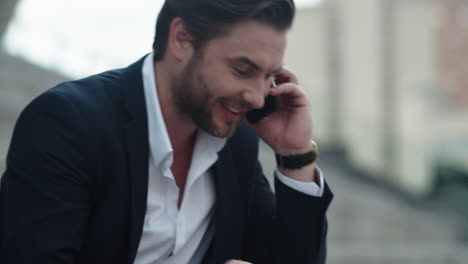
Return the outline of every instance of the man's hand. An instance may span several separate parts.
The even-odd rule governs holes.
[[[253,263],[237,260],[230,260],[226,262],[224,263],[226,264],[251,264]]]
[[[304,93],[300,88],[296,76],[290,71],[283,68],[280,72],[275,75],[277,87],[270,89],[269,95],[277,96],[279,105],[277,110],[266,117],[257,124],[253,125],[249,124],[256,134],[278,154],[285,156],[290,155],[303,154],[312,150],[313,146],[310,140],[312,137],[312,124],[310,107],[310,103]],[[290,169],[278,168],[283,174],[295,180],[307,182],[314,181],[318,183],[318,179],[315,178],[315,165],[311,164],[300,169]]]
[[[310,140],[312,135],[312,124],[310,110],[310,104],[304,93],[300,88],[297,80],[294,74],[286,69],[284,69],[275,75],[277,87],[270,89],[269,95],[277,96],[279,105],[278,109],[255,125],[251,126],[255,133],[273,149],[277,153],[282,155],[301,154],[308,152],[311,148]]]

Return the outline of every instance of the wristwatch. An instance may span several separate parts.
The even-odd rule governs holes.
[[[312,140],[310,140],[310,141],[312,145],[312,150],[308,152],[303,154],[299,154],[283,156],[275,153],[277,165],[282,168],[289,169],[299,169],[314,162],[319,159],[319,152],[318,145]]]

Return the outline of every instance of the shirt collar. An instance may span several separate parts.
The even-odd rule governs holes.
[[[148,126],[149,142],[150,152],[152,156],[154,163],[158,165],[164,161],[169,162],[168,166],[172,165],[172,160],[167,159],[171,159],[173,151],[165,123],[163,117],[159,101],[154,72],[153,54],[149,54],[145,59],[142,67],[143,85],[147,110]]]
[[[172,165],[173,157],[173,150],[163,117],[156,86],[156,81],[154,71],[154,56],[152,52],[145,58],[142,69],[143,85],[147,111],[150,152],[155,164],[159,165],[163,162],[165,163],[165,167],[169,167]],[[210,152],[215,155],[223,148],[227,140],[226,138],[220,138],[212,136],[201,130],[198,130],[197,137],[195,145],[194,156],[199,156],[197,155],[200,151],[205,152]]]

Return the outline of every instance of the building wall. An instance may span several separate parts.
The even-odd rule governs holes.
[[[314,125],[314,137],[319,142],[326,145],[331,144],[335,140],[330,136],[333,134],[329,127],[330,112],[326,110],[330,108],[329,85],[327,77],[327,61],[328,57],[327,53],[326,30],[327,28],[326,13],[323,6],[300,9],[296,17],[295,22],[288,36],[288,42],[285,59],[285,66],[293,71],[297,76],[301,85],[311,102]]]
[[[345,108],[342,121],[345,125],[345,145],[350,161],[361,170],[376,178],[414,194],[424,194],[431,188],[433,180],[432,152],[436,147],[431,143],[434,135],[429,132],[435,127],[431,121],[432,99],[425,96],[432,88],[434,74],[434,43],[433,2],[429,0],[395,0],[391,1],[381,0],[362,0],[358,6],[354,1],[336,0],[334,2],[340,15],[343,38],[341,43],[343,70],[343,95]]]
[[[467,50],[468,44],[468,1],[464,0],[435,0],[437,11],[437,37],[436,41],[438,46],[437,51],[437,65],[439,74],[439,78],[444,88],[448,89],[450,100],[460,107],[468,108],[468,54]]]
[[[340,61],[342,65],[342,80],[341,84],[343,109],[342,117],[344,144],[349,153],[348,157],[356,166],[372,175],[381,176],[385,161],[383,154],[384,132],[384,115],[382,102],[383,70],[382,33],[382,8],[383,2],[379,0],[363,0],[357,5],[354,1],[342,0],[337,0],[333,3],[340,19],[339,24],[342,36],[340,43]]]
[[[438,146],[434,143],[439,135],[433,133],[438,125],[437,119],[445,117],[438,116],[436,112],[437,99],[430,95],[434,87],[436,75],[435,64],[435,49],[434,6],[432,0],[395,0],[393,20],[394,30],[391,56],[393,60],[392,66],[394,95],[393,99],[394,131],[391,142],[396,146],[392,153],[393,157],[391,167],[395,173],[387,173],[393,176],[393,182],[401,187],[414,193],[424,193],[433,186],[436,165],[433,158]]]
[[[299,10],[295,26],[291,33],[287,61],[298,74],[302,85],[312,101],[316,137],[321,145],[330,146],[338,143],[344,148],[351,163],[360,170],[379,180],[398,187],[414,194],[422,194],[428,191],[433,183],[433,159],[432,154],[438,145],[432,143],[445,136],[434,132],[437,126],[433,120],[445,118],[436,114],[437,96],[427,96],[434,87],[435,71],[435,38],[433,0],[361,0],[358,6],[355,1],[341,0],[327,0],[324,5],[310,9]],[[337,119],[338,126],[334,125],[333,119]]]

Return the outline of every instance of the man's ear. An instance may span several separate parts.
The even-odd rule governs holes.
[[[187,31],[183,22],[181,18],[177,17],[172,20],[169,28],[168,43],[168,48],[173,55],[177,60],[182,62],[186,61],[191,58],[194,51],[192,41],[193,40],[191,34]]]

